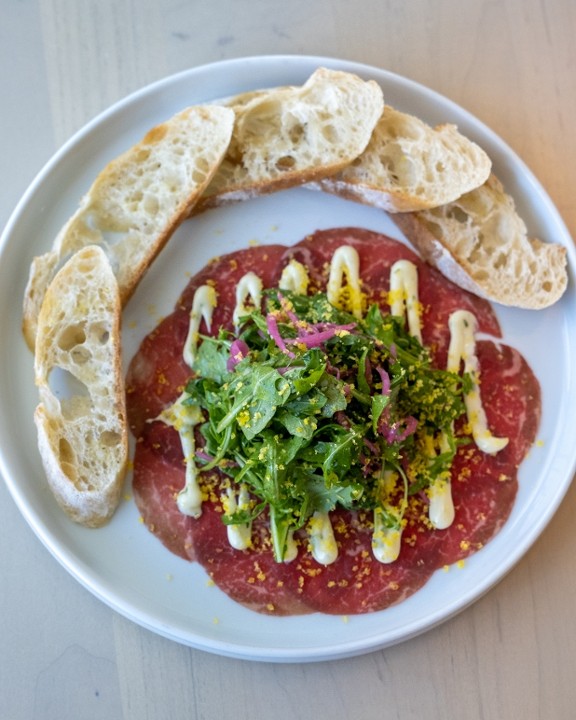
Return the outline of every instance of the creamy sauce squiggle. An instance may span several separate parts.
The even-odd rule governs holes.
[[[452,495],[451,481],[449,477],[444,478],[439,478],[432,483],[428,491],[429,503],[429,519],[432,525],[437,529],[445,529],[451,526],[454,520],[455,514],[455,510]],[[445,433],[441,432],[438,439],[430,437],[427,450],[430,457],[449,451],[448,442]]]
[[[305,295],[308,289],[309,279],[308,273],[303,264],[292,258],[283,271],[279,283],[279,288],[299,294]]]
[[[408,260],[400,260],[392,265],[390,276],[390,303],[392,315],[406,317],[409,333],[422,343],[421,326],[421,310],[418,291],[418,276],[416,266]]]
[[[251,523],[239,523],[227,525],[227,535],[230,545],[237,550],[243,550],[248,549],[251,545]],[[232,487],[227,489],[226,498],[224,502],[224,507],[227,514],[232,514],[237,511],[249,510],[250,506],[250,497],[248,489],[243,482],[240,486],[237,497]]]
[[[207,285],[202,285],[195,292],[191,309],[189,327],[187,337],[184,344],[183,355],[184,360],[190,368],[193,364],[198,342],[200,324],[203,318],[209,332],[210,331],[213,312],[217,304],[216,290],[211,286]]]
[[[359,257],[357,251],[352,246],[340,246],[333,254],[327,286],[327,298],[332,305],[339,307],[346,305],[352,314],[359,319],[362,317],[362,296],[359,269]],[[348,295],[346,304],[342,302],[342,294],[345,289]],[[343,284],[346,279],[346,285]]]
[[[317,562],[323,565],[329,565],[336,561],[338,554],[338,548],[330,518],[328,512],[320,512],[316,511],[313,515],[308,524],[308,528],[311,550],[312,555]]]
[[[239,281],[236,288],[236,304],[233,313],[233,321],[236,332],[239,328],[240,317],[250,314],[250,307],[260,307],[262,295],[262,280],[253,272],[248,272]],[[251,300],[251,306],[246,303]]]
[[[194,428],[203,421],[201,410],[196,406],[184,404],[185,394],[183,392],[175,403],[162,412],[159,419],[175,428],[179,435],[184,455],[185,469],[185,482],[184,486],[177,496],[177,504],[181,513],[194,517],[199,517],[202,512],[202,493],[198,482],[195,458],[196,449],[194,435]]]
[[[464,397],[468,421],[471,427],[473,438],[479,448],[486,454],[495,454],[504,448],[508,443],[508,438],[497,438],[489,430],[487,420],[480,393],[480,375],[479,364],[476,352],[475,334],[477,327],[476,317],[468,311],[458,310],[452,314],[449,320],[451,339],[448,355],[447,369],[459,373],[461,362],[464,366],[464,372],[469,373],[473,384],[472,388]]]
[[[403,507],[397,508],[387,504],[386,508],[382,507],[374,508],[373,521],[374,526],[371,546],[374,556],[380,563],[387,564],[393,562],[398,558],[401,548]],[[389,494],[396,481],[396,473],[391,470],[385,470],[382,485],[383,496]]]

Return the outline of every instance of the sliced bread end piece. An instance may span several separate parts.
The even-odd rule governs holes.
[[[540,309],[550,306],[560,298],[566,289],[568,280],[566,250],[562,245],[529,237],[525,223],[518,214],[513,200],[496,177],[492,174],[486,183],[451,203],[432,209],[413,213],[393,214],[392,218],[425,260],[437,268],[457,285],[491,301],[505,305],[528,309]]]
[[[121,363],[120,330],[121,305],[117,282],[105,253],[98,246],[89,246],[77,252],[54,277],[46,292],[39,316],[35,358],[35,377],[41,398],[34,417],[38,433],[38,445],[48,483],[58,503],[72,520],[89,527],[98,527],[108,521],[119,503],[128,462],[128,448],[124,385]]]

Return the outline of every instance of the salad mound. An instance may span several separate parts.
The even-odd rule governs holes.
[[[240,319],[238,332],[221,330],[216,337],[202,336],[192,367],[193,375],[180,402],[191,411],[200,408],[205,412],[200,427],[205,446],[196,455],[198,470],[205,473],[217,467],[238,490],[248,489],[251,500],[242,506],[227,507],[222,519],[227,525],[247,525],[263,512],[268,511],[274,556],[278,562],[285,560],[290,534],[315,522],[316,515],[337,509],[377,511],[384,532],[401,529],[410,498],[426,492],[435,484],[450,481],[450,470],[458,445],[469,440],[454,433],[455,422],[466,412],[463,399],[469,377],[433,367],[429,351],[407,331],[403,318],[383,313],[376,303],[360,318],[329,303],[326,294],[303,295],[275,288],[265,291],[264,310],[255,309]]]

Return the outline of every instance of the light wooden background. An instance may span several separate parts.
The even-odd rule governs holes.
[[[567,720],[576,716],[576,489],[570,490],[555,519],[532,550],[496,588],[461,615],[425,635],[396,647],[355,659],[308,665],[265,665],[227,659],[185,648],[141,629],[108,609],[70,578],[41,545],[20,516],[4,485],[0,483],[0,718],[7,720],[129,720],[230,719],[386,718]],[[576,237],[576,40],[576,4],[569,0],[76,0],[0,0],[0,224],[4,224],[22,192],[50,155],[86,121],[124,95],[168,74],[203,63],[247,55],[283,53],[329,55],[376,65],[412,78],[450,97],[488,124],[518,152],[542,182]]]

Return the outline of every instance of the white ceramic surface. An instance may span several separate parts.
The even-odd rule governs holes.
[[[0,249],[0,398],[0,469],[20,511],[46,547],[76,579],[107,604],[146,628],[190,646],[233,657],[277,662],[325,660],[355,655],[406,640],[443,622],[476,600],[519,561],[551,520],[572,479],[576,462],[576,444],[568,438],[569,428],[576,427],[576,391],[574,373],[576,327],[573,278],[576,262],[571,238],[545,191],[521,160],[488,128],[449,100],[409,80],[375,68],[326,58],[273,56],[241,59],[191,69],[148,87],[112,107],[71,139],[40,173],[15,210],[3,234]],[[346,618],[318,615],[290,618],[262,617],[233,603],[208,583],[202,570],[171,555],[141,524],[126,485],[127,497],[108,526],[96,531],[75,526],[61,513],[47,489],[37,451],[32,415],[37,399],[33,381],[32,360],[20,333],[20,307],[31,257],[46,251],[60,228],[105,163],[142,137],[150,127],[189,105],[261,87],[301,83],[320,65],[353,71],[382,85],[386,101],[433,124],[450,121],[489,151],[497,173],[516,200],[532,234],[567,246],[571,280],[567,293],[559,303],[546,311],[534,312],[497,308],[506,341],[521,350],[538,376],[543,390],[543,417],[537,444],[520,469],[520,491],[511,517],[499,535],[460,569],[440,570],[422,590],[397,607],[370,615]],[[320,228],[355,225],[401,237],[387,216],[379,211],[301,188],[207,213],[185,224],[176,234],[140,286],[125,311],[124,352],[127,363],[142,338],[171,307],[189,277],[212,256],[256,242],[295,243],[307,233]]]

